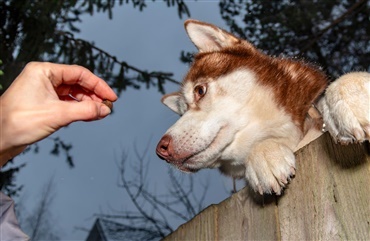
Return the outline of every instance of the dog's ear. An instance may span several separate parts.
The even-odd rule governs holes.
[[[206,23],[195,20],[189,20],[185,21],[185,28],[192,42],[193,42],[200,52],[208,52],[221,50],[223,48],[232,46],[241,42],[242,40],[227,32],[211,24]]]
[[[182,115],[187,111],[188,107],[183,96],[180,92],[176,92],[162,96],[161,102],[175,112],[181,116]]]

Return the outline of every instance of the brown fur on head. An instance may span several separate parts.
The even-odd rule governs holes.
[[[325,89],[328,83],[326,76],[317,68],[309,64],[302,61],[296,61],[289,59],[277,58],[271,57],[259,51],[248,42],[237,38],[222,30],[222,34],[225,36],[226,44],[220,44],[212,48],[208,44],[203,44],[198,47],[200,51],[195,57],[192,66],[183,81],[192,81],[196,83],[207,78],[211,78],[215,79],[220,76],[224,75],[241,68],[247,68],[252,70],[258,77],[258,84],[263,85],[273,90],[276,102],[292,116],[293,120],[303,131],[304,127],[304,123],[309,109],[311,105]],[[185,23],[185,28],[190,27],[191,24],[200,24],[214,29],[214,26],[194,20],[187,20]]]
[[[183,81],[181,90],[163,97],[162,102],[182,116],[166,133],[162,138],[157,147],[157,154],[168,162],[185,172],[192,172],[205,168],[218,168],[222,173],[238,178],[246,178],[253,189],[260,192],[272,192],[279,193],[286,184],[295,171],[295,161],[293,151],[303,136],[305,121],[312,103],[324,90],[327,84],[326,76],[315,68],[303,62],[271,57],[257,50],[252,44],[233,35],[213,25],[189,19],[185,24],[188,35],[199,51]]]

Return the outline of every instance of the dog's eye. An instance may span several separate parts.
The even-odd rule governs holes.
[[[199,85],[194,88],[195,101],[197,101],[203,97],[206,93],[207,87],[206,89],[206,85],[202,84],[203,85]]]

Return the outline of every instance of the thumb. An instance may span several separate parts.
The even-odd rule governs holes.
[[[60,103],[63,104],[61,114],[62,112],[61,120],[63,120],[63,124],[67,125],[72,122],[77,121],[87,121],[98,120],[103,118],[110,114],[111,112],[110,108],[104,104],[100,102],[89,100],[78,102],[64,102]]]

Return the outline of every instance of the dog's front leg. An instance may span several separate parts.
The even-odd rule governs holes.
[[[355,142],[362,142],[370,139],[370,73],[362,72],[355,72],[344,75],[329,85],[324,96],[318,103],[318,107],[323,116],[324,121],[327,129],[335,140],[343,144]]]
[[[266,193],[270,194],[273,193],[280,195],[283,189],[288,183],[291,177],[295,175],[295,157],[292,150],[284,144],[275,139],[267,139],[255,145],[245,162],[246,169],[245,176],[249,184],[253,189],[261,194]]]

